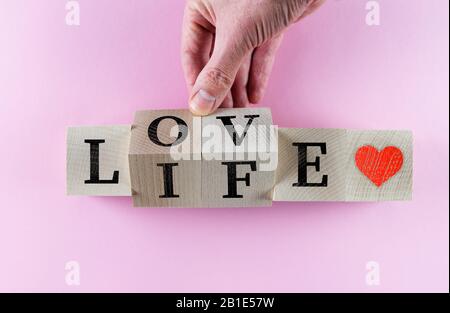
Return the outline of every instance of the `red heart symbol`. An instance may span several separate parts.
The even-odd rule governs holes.
[[[403,154],[399,148],[392,146],[385,147],[380,153],[375,147],[367,145],[368,146],[363,146],[358,149],[355,155],[355,161],[356,165],[360,171],[372,181],[375,185],[379,187],[399,171],[403,163]]]

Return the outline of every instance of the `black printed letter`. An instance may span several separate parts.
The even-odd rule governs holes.
[[[157,163],[157,166],[159,166],[163,168],[164,185],[164,195],[160,195],[159,197],[162,198],[179,198],[179,195],[175,195],[174,193],[173,182],[173,168],[174,166],[178,166],[178,163]]]
[[[245,137],[248,130],[253,121],[253,119],[258,117],[261,115],[244,115],[244,117],[249,119],[246,125],[242,135],[240,136],[237,135],[236,130],[232,121],[233,118],[236,118],[236,116],[222,116],[216,117],[216,118],[221,120],[223,123],[229,134],[232,138],[233,141],[235,145],[239,146],[242,142]]]
[[[156,144],[161,146],[168,147],[175,145],[177,145],[183,141],[187,137],[188,131],[188,127],[185,121],[175,116],[163,116],[154,120],[149,126],[148,131],[148,135],[151,141]],[[170,143],[164,143],[160,141],[157,132],[160,122],[165,119],[171,119],[175,121],[178,125],[179,129],[178,137],[174,142]]]
[[[237,161],[239,162],[233,161],[235,162],[222,162],[222,165],[227,165],[228,188],[228,194],[223,196],[223,198],[243,198],[243,195],[237,195],[237,181],[245,181],[246,186],[250,186],[250,174],[247,172],[244,178],[237,178],[237,165],[250,165],[251,171],[256,171],[256,161]]]
[[[99,175],[99,143],[105,143],[105,140],[101,139],[87,139],[83,142],[90,144],[90,180],[85,180],[85,184],[118,184],[119,180],[119,171],[113,171],[113,178],[110,180],[100,180]]]
[[[328,175],[323,175],[321,183],[307,183],[307,166],[314,166],[317,172],[321,171],[320,170],[320,158],[316,157],[314,162],[307,162],[307,147],[320,147],[321,153],[326,155],[326,143],[293,143],[293,146],[298,146],[298,182],[293,184],[294,187],[326,187],[328,182]]]

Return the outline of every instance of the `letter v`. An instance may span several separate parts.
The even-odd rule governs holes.
[[[232,121],[232,119],[236,118],[236,116],[222,116],[216,117],[216,118],[221,120],[227,130],[233,141],[236,146],[240,146],[243,141],[246,135],[248,130],[252,123],[255,118],[260,117],[260,115],[244,115],[245,118],[248,118],[248,120],[244,130],[241,136],[238,135],[236,131],[235,127]]]

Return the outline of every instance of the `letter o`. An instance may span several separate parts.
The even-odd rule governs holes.
[[[154,143],[160,146],[168,147],[179,144],[185,140],[188,134],[188,127],[185,121],[175,116],[162,116],[152,121],[148,128],[148,135],[150,140]],[[179,128],[179,132],[177,138],[174,142],[170,143],[165,143],[161,142],[159,138],[157,132],[160,122],[165,119],[170,119],[174,120],[177,124]]]

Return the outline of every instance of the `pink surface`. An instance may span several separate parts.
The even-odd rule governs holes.
[[[323,127],[393,129],[411,129],[414,134],[414,193],[412,202],[360,203],[276,203],[270,208],[220,209],[133,209],[130,198],[70,197],[65,196],[65,128],[70,125],[128,124],[137,109],[185,107],[187,97],[179,59],[180,31],[184,2],[173,0],[130,1],[80,0],[81,26],[73,27],[65,25],[65,1],[2,0],[0,4],[0,139],[3,143],[0,159],[2,166],[0,185],[0,291],[142,291],[157,292],[233,291],[237,292],[394,291],[449,291],[449,82],[448,1],[380,0],[381,26],[366,26],[365,0],[330,0],[316,13],[289,30],[277,58],[266,97],[261,105],[271,107],[275,123],[285,127]],[[72,260],[80,262],[80,286],[67,286],[65,280],[65,263]],[[380,264],[380,286],[366,285],[366,264],[371,260]]]

